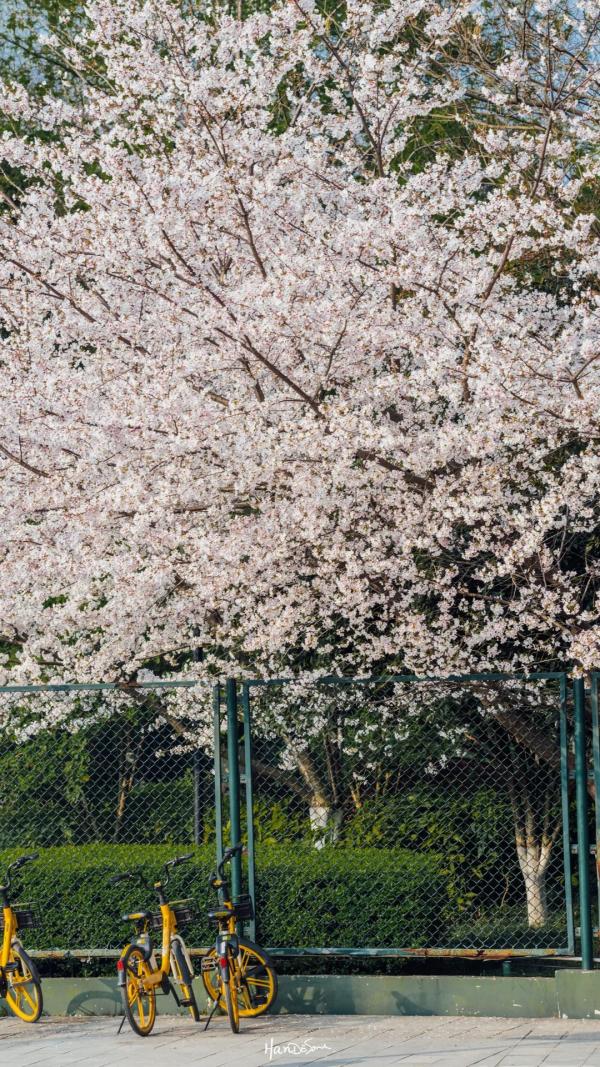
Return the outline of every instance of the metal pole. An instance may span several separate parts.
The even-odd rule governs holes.
[[[201,777],[201,757],[200,753],[197,749],[193,755],[192,765],[193,775],[193,836],[195,845],[201,844],[202,836],[201,822],[202,804]],[[195,662],[201,662],[201,649],[195,649],[193,653],[193,658]]]
[[[244,721],[244,765],[247,839],[248,851],[248,890],[256,912],[255,873],[254,827],[253,808],[252,742],[252,732],[249,688],[247,684],[243,684],[242,698]],[[256,918],[247,924],[248,933],[253,940],[256,936]]]
[[[237,685],[235,679],[226,679],[227,728],[228,772],[231,845],[241,841],[240,782],[238,739],[237,696]],[[232,860],[232,890],[234,897],[241,892],[241,857],[238,853]]]
[[[589,868],[589,845],[588,812],[585,694],[583,678],[577,678],[573,684],[574,706],[575,771],[576,785],[579,890],[581,959],[581,970],[593,970],[593,944]]]
[[[201,812],[202,808],[201,799],[201,780],[200,753],[196,751],[193,755],[193,809],[194,835],[194,844],[197,845],[201,844],[202,837],[201,828]]]
[[[573,904],[573,888],[571,842],[570,795],[569,768],[569,754],[568,697],[568,683],[567,676],[565,673],[560,680],[560,733],[561,803],[563,830],[563,859],[565,890],[565,898],[567,929],[567,947],[569,955],[575,955],[575,926]]]
[[[214,757],[215,791],[215,821],[216,843],[217,862],[221,861],[223,854],[222,794],[222,773],[220,728],[221,708],[221,692],[219,684],[213,687],[213,735]]]
[[[594,673],[592,677],[591,691],[592,727],[593,767],[595,791],[595,855],[597,898],[598,915],[597,920],[600,926],[600,725],[598,691],[598,675]]]

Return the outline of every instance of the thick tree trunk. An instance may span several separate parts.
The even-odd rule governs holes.
[[[309,819],[315,847],[320,848],[327,844],[335,843],[339,838],[343,815],[342,810],[336,806],[331,797],[330,792],[319,775],[312,759],[306,752],[296,754],[298,767],[310,791],[309,808]]]
[[[311,804],[309,811],[311,830],[313,835],[315,848],[321,848],[328,844],[335,843],[339,838],[343,814],[339,809],[317,804]]]
[[[121,757],[121,768],[119,778],[119,782],[113,834],[113,841],[119,842],[125,821],[127,801],[136,781],[137,769],[143,741],[140,728],[135,724],[127,726]],[[131,737],[133,732],[135,739],[132,743]]]
[[[546,877],[552,855],[553,848],[561,829],[561,822],[557,821],[552,826],[551,811],[551,796],[546,792],[543,798],[542,810],[539,809],[539,797],[535,797],[538,807],[537,814],[529,790],[528,784],[523,776],[517,787],[513,781],[509,787],[510,791],[515,833],[515,841],[518,860],[524,883],[528,926],[533,929],[544,926],[549,918],[546,894]]]
[[[120,836],[125,816],[125,812],[127,803],[127,799],[133,787],[134,778],[132,774],[121,774],[119,782],[118,797],[115,815],[115,821],[113,835],[113,840],[117,842]]]
[[[518,858],[525,885],[527,916],[527,920],[529,928],[538,928],[544,926],[549,919],[546,895],[546,874],[550,857],[551,847],[540,845],[534,842],[530,842],[526,845],[517,843]]]

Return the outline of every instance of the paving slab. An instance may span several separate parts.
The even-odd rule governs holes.
[[[237,1067],[253,1067],[317,1065],[324,1067],[600,1067],[600,1023],[594,1020],[467,1018],[463,1017],[309,1016],[281,1015],[241,1021],[240,1035],[231,1034],[226,1018],[214,1019],[207,1031],[187,1019],[160,1015],[151,1037],[139,1038],[126,1027],[117,1035],[119,1019],[102,1017],[74,1018],[45,1017],[32,1027],[11,1018],[0,1018],[0,1062],[3,1067],[111,1067],[121,1062],[130,1067]]]

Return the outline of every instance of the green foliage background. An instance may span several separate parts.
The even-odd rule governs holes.
[[[319,850],[274,845],[261,851],[257,864],[257,897],[262,901],[257,935],[264,944],[328,946],[335,943],[379,946],[382,926],[397,943],[423,944],[423,931],[438,926],[436,898],[443,892],[445,878],[439,857],[419,855],[400,849],[385,851],[370,849]],[[162,865],[173,856],[191,851],[189,844],[174,846],[70,846],[41,850],[38,862],[29,865],[20,873],[19,901],[36,901],[41,923],[38,929],[24,932],[23,941],[36,949],[67,948],[117,948],[126,942],[131,926],[121,921],[122,914],[140,907],[158,910],[153,891],[132,883],[108,884],[111,875],[126,870],[137,870],[150,882],[159,875]],[[203,914],[217,899],[207,882],[215,863],[213,847],[194,848],[193,861],[177,869],[169,886],[171,899],[193,897],[198,907],[198,919],[187,931],[187,940],[192,947],[208,946],[214,938],[214,929]],[[22,851],[13,849],[0,852],[0,871]],[[393,875],[393,892],[381,893],[382,882],[388,886]]]

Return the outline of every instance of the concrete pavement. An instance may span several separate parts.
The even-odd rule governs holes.
[[[470,1018],[466,1017],[308,1016],[282,1015],[241,1022],[241,1034],[232,1035],[224,1018],[215,1019],[207,1032],[186,1018],[159,1016],[152,1036],[140,1039],[125,1027],[117,1037],[117,1018],[43,1018],[36,1026],[29,1026],[11,1018],[0,1018],[0,1062],[3,1067],[109,1067],[122,1063],[128,1067],[193,1067],[220,1067],[317,1064],[329,1067],[410,1067],[585,1067],[600,1067],[600,1020]]]

